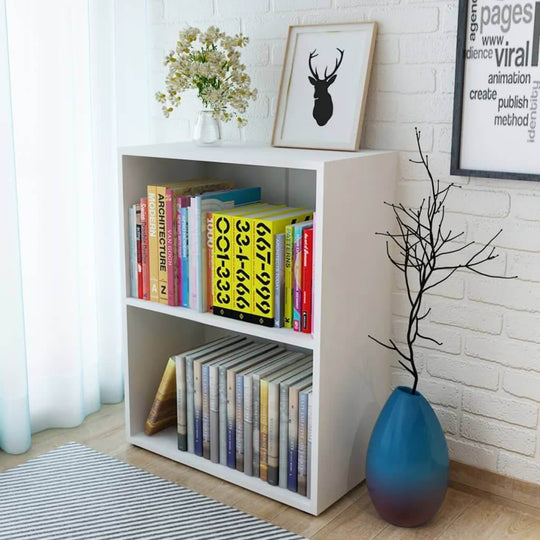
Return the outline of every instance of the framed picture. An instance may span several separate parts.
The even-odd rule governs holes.
[[[530,180],[540,181],[540,129],[538,111],[540,88],[540,2],[536,0],[460,0],[459,7],[451,165],[451,175]]]
[[[272,141],[273,146],[356,151],[359,147],[360,138],[377,28],[376,22],[290,26],[288,37]]]

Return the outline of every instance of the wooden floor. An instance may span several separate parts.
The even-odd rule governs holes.
[[[0,471],[12,467],[69,441],[75,441],[120,459],[135,466],[264,519],[302,535],[316,540],[331,539],[339,540],[358,539],[405,539],[409,538],[473,540],[510,538],[515,539],[540,539],[540,513],[534,509],[523,506],[517,508],[503,498],[477,492],[470,493],[450,488],[442,509],[428,525],[415,529],[402,529],[389,525],[379,518],[371,503],[364,483],[350,492],[320,516],[314,517],[159,456],[126,444],[124,437],[123,404],[103,406],[101,411],[88,417],[80,427],[71,429],[53,429],[34,435],[32,449],[26,454],[15,456],[0,452]]]

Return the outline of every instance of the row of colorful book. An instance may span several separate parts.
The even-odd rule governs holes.
[[[311,332],[312,318],[313,246],[313,211],[305,208],[294,208],[260,203],[212,213],[211,238],[208,243],[213,253],[212,309],[214,314],[267,326],[288,327],[298,331]]]
[[[176,369],[178,448],[229,467],[281,487],[309,496],[311,448],[312,389],[313,366],[312,357],[301,353],[287,350],[275,344],[255,342],[238,335],[220,339],[170,358]]]
[[[196,179],[147,186],[147,195],[129,208],[130,294],[136,298],[203,311],[267,326],[293,327],[298,331],[311,332],[312,320],[313,232],[313,210],[261,203],[261,187],[235,188],[233,182],[209,179]]]

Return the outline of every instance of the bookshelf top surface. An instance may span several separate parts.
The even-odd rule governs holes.
[[[392,152],[369,150],[363,150],[356,152],[333,151],[274,147],[269,145],[246,143],[225,143],[217,147],[204,147],[198,146],[191,142],[180,142],[149,145],[119,147],[120,156],[136,156],[143,157],[226,163],[282,167],[304,169],[316,169],[328,162],[346,160],[353,160],[381,154],[388,154]]]

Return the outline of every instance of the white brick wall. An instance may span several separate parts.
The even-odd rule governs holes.
[[[418,349],[418,362],[421,372],[420,389],[433,405],[446,432],[452,459],[540,485],[540,442],[538,420],[540,401],[540,184],[475,178],[452,178],[463,187],[448,200],[449,222],[467,233],[463,240],[484,240],[502,228],[504,232],[497,242],[501,253],[492,270],[520,276],[515,281],[496,281],[461,272],[428,297],[433,310],[427,325],[431,333],[444,341],[443,347]],[[397,196],[405,203],[416,204],[426,187],[422,169],[408,162],[416,150],[413,129],[416,124],[422,130],[424,148],[430,152],[433,169],[442,181],[450,181],[449,172],[457,1],[363,0],[148,0],[153,91],[162,86],[164,71],[162,59],[167,49],[173,45],[177,31],[189,23],[204,28],[212,23],[229,32],[243,31],[252,39],[244,59],[262,98],[250,111],[250,124],[241,132],[227,126],[226,138],[269,142],[288,25],[327,22],[374,20],[380,23],[363,140],[363,147],[400,150],[401,175]],[[161,117],[158,104],[152,103],[154,141],[159,142],[188,138],[197,108],[188,99],[185,108],[166,120]],[[402,336],[406,315],[402,282],[396,274],[393,313],[396,338]],[[410,383],[407,374],[393,368],[392,385]]]

